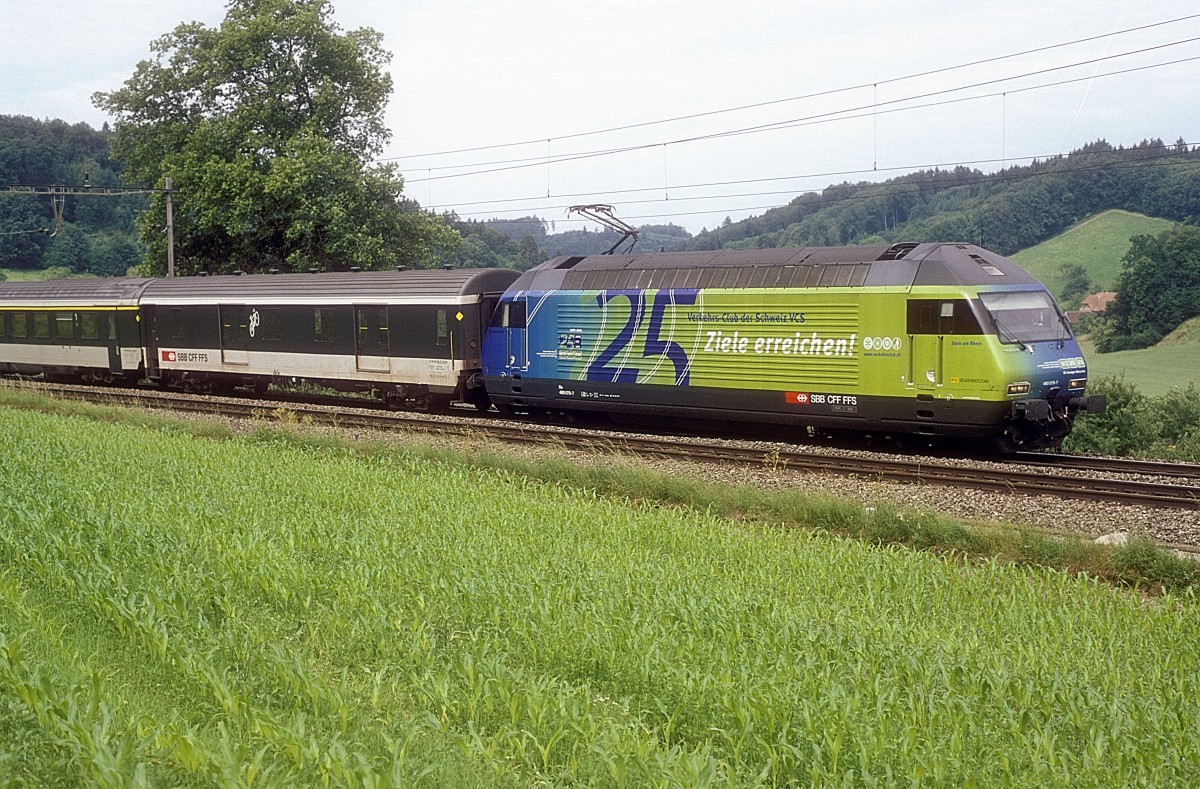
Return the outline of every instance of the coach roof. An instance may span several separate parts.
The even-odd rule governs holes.
[[[504,269],[451,269],[423,270],[379,271],[200,277],[182,277],[155,280],[146,288],[142,301],[149,304],[240,303],[262,302],[320,304],[357,303],[420,303],[453,304],[474,301],[481,294],[502,292],[517,276],[517,272]]]
[[[144,289],[152,280],[145,278],[77,278],[27,282],[0,282],[0,307],[74,308],[136,306]]]

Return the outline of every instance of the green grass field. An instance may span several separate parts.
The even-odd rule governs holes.
[[[1153,396],[1192,384],[1200,387],[1200,342],[1194,336],[1196,329],[1185,324],[1177,335],[1173,335],[1151,348],[1103,354],[1097,352],[1085,336],[1080,343],[1088,364],[1089,377],[1123,377],[1144,394]]]
[[[1012,260],[1035,276],[1055,294],[1060,293],[1062,284],[1061,270],[1064,265],[1077,264],[1084,267],[1099,290],[1109,290],[1114,287],[1121,269],[1121,259],[1129,249],[1129,238],[1141,234],[1156,235],[1173,227],[1173,222],[1117,210],[1110,210],[1086,219],[1054,238],[1010,256]],[[1075,309],[1078,305],[1064,305],[1064,309]]]
[[[1200,609],[1193,593],[1151,599],[1076,576],[891,547],[592,492],[448,459],[437,462],[407,451],[313,446],[270,432],[253,441],[198,439],[168,425],[148,428],[0,408],[5,461],[0,467],[0,776],[14,786],[142,785],[627,786],[927,785],[932,786],[1157,786],[1193,784],[1200,774],[1194,727],[1200,716]]]

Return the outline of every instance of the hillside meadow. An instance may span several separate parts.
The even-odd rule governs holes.
[[[1161,395],[1174,389],[1182,389],[1191,384],[1200,387],[1200,338],[1196,338],[1196,321],[1191,321],[1156,345],[1150,348],[1102,354],[1096,351],[1094,346],[1086,336],[1080,338],[1080,345],[1086,359],[1090,378],[1119,377],[1134,385],[1144,394],[1151,396]]]
[[[169,423],[140,426],[0,408],[6,460],[0,467],[0,774],[8,786],[767,786],[794,785],[1035,786],[1190,785],[1200,779],[1194,727],[1200,716],[1200,608],[1192,591],[1149,598],[1075,575],[845,539],[828,533],[614,496],[477,464],[501,446],[438,459],[398,446],[348,445],[267,429],[246,437],[199,438]]]
[[[1131,237],[1135,235],[1156,235],[1174,227],[1174,222],[1119,210],[1109,210],[1085,219],[1056,237],[1011,255],[1010,259],[1031,273],[1057,295],[1061,292],[1063,283],[1062,268],[1068,265],[1080,265],[1087,271],[1097,290],[1110,290],[1115,287],[1121,268],[1121,259],[1129,251]],[[1077,309],[1077,304],[1063,304],[1064,309]]]

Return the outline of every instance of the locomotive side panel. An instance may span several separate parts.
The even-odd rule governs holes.
[[[913,375],[913,338],[906,327],[904,289],[831,289],[713,290],[677,289],[534,293],[521,294],[528,317],[519,339],[521,347],[508,355],[515,374],[488,378],[493,398],[504,405],[688,416],[860,429],[895,428],[923,431],[935,420],[971,434],[995,429],[979,423],[997,421],[996,410],[1007,408],[981,356],[982,337],[938,357],[919,380]],[[960,395],[935,409],[917,383],[926,376],[942,398],[952,389]],[[947,370],[958,371],[951,381],[941,381]],[[498,333],[489,340],[513,342]]]

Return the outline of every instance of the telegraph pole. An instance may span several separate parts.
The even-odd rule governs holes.
[[[167,260],[167,277],[175,277],[174,264],[174,232],[173,221],[172,184],[170,176],[164,179],[166,207]]]

